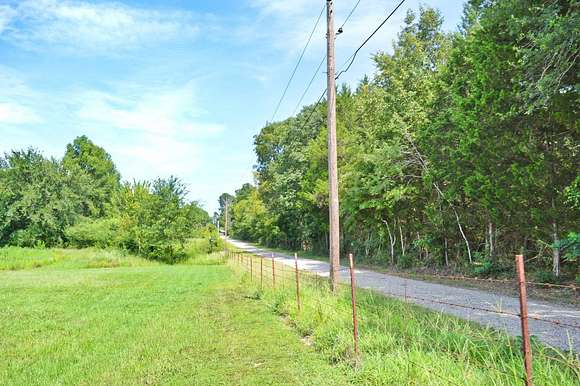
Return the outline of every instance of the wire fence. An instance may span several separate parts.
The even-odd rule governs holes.
[[[293,290],[295,294],[297,313],[301,311],[301,290],[308,287],[330,292],[330,288],[326,274],[299,269],[298,262],[296,254],[293,264],[287,259],[276,258],[273,253],[268,257],[250,252],[237,250],[226,250],[226,258],[233,262],[249,275],[251,280],[259,283],[261,289],[266,286],[275,289]],[[444,298],[435,296],[426,297],[407,293],[406,285],[403,294],[381,290],[380,294],[412,301],[419,304],[429,303],[470,310],[490,314],[501,315],[519,319],[521,323],[522,347],[522,355],[525,371],[521,376],[527,385],[532,383],[532,355],[529,334],[528,321],[532,320],[550,324],[557,328],[580,329],[580,325],[569,323],[556,319],[551,319],[527,314],[527,305],[526,284],[551,286],[551,283],[536,283],[526,281],[523,269],[523,256],[519,255],[515,258],[517,263],[521,264],[522,270],[517,272],[518,276],[515,281],[500,279],[473,279],[491,282],[514,283],[518,284],[519,294],[520,312],[515,312],[466,304],[455,303]],[[358,325],[360,321],[356,313],[356,285],[352,285],[355,279],[354,261],[347,267],[340,267],[340,271],[350,273],[350,283],[339,283],[339,288],[347,290],[351,293],[351,303],[353,318],[353,350],[358,356]],[[558,362],[572,369],[576,375],[580,378],[580,363],[577,356],[569,356],[563,355],[559,357],[545,354],[541,352],[536,355],[547,360]],[[409,360],[410,363],[451,384],[457,383],[416,362]],[[333,306],[328,300],[333,298],[321,296],[316,299],[318,303]],[[494,367],[493,370],[504,375],[514,377],[513,373]],[[576,290],[576,286],[553,285]],[[451,277],[459,279],[464,277]]]
[[[423,278],[439,280],[460,281],[470,281],[484,283],[501,283],[507,285],[518,285],[518,281],[511,279],[506,279],[484,278],[475,277],[459,275],[440,275],[419,273],[415,274],[410,274],[395,272],[389,272],[389,274],[402,277],[417,278],[419,279]],[[537,287],[548,288],[565,289],[573,291],[576,296],[580,287],[573,284],[562,284],[531,281],[525,281],[526,285]]]

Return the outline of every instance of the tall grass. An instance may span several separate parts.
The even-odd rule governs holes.
[[[270,268],[266,270],[265,285],[261,289],[259,279],[250,281],[249,274],[234,264],[254,297],[260,299],[279,315],[284,317],[301,335],[332,362],[348,368],[354,382],[372,385],[398,384],[435,385],[521,385],[524,372],[519,342],[506,334],[453,317],[427,310],[421,307],[364,290],[358,290],[358,306],[360,329],[360,356],[356,357],[353,352],[350,289],[343,285],[336,296],[329,293],[327,281],[302,273],[302,309],[299,313],[296,306],[295,283],[290,272],[283,273],[280,265],[277,287],[272,290]],[[576,354],[556,351],[534,342],[534,383],[541,385],[577,385],[580,378],[580,363]]]
[[[124,250],[111,248],[107,249],[95,248],[71,249],[49,248],[45,249],[39,248],[4,247],[0,249],[0,270],[22,270],[46,267],[69,268],[104,268],[125,267],[158,265],[162,263],[134,255]],[[190,239],[185,245],[185,258],[179,263],[190,265],[200,265],[223,264],[222,256],[218,253],[208,254],[209,246],[208,239]]]
[[[0,249],[0,270],[22,270],[47,267],[70,268],[102,268],[127,267],[153,265],[158,265],[158,263],[134,256],[123,251],[114,249],[100,249],[96,248],[76,249],[59,249],[55,248],[47,249],[26,248],[18,247],[5,247]]]

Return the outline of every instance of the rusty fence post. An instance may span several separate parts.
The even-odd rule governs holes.
[[[524,357],[525,375],[525,386],[532,386],[532,355],[530,343],[530,338],[528,324],[527,294],[526,287],[524,261],[523,255],[516,255],[516,267],[519,291],[520,313],[522,336],[522,349]]]
[[[299,277],[298,262],[297,253],[294,254],[295,266],[295,270],[296,286],[296,290],[297,308],[298,314],[301,310],[300,295],[300,286]]]
[[[272,266],[272,285],[274,289],[275,287],[275,266],[274,253],[271,254]]]
[[[262,291],[263,287],[263,256],[260,256],[260,288]]]
[[[349,253],[350,276],[351,282],[351,297],[352,305],[353,327],[354,349],[356,356],[359,352],[358,343],[358,326],[356,310],[356,287],[354,267],[354,262],[352,253]]]

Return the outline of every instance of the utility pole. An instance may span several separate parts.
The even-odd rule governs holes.
[[[226,198],[225,203],[225,227],[224,231],[225,237],[228,237],[228,228],[229,224],[228,219],[229,199]]]
[[[338,270],[340,263],[339,212],[338,182],[337,161],[336,109],[335,65],[335,44],[334,21],[334,9],[332,0],[326,0],[327,10],[327,108],[328,148],[329,199],[329,212],[330,232],[329,239],[330,249],[329,253],[330,261],[330,285],[333,292],[336,292],[338,279]]]

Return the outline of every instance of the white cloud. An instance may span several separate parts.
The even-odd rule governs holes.
[[[30,109],[22,105],[14,103],[6,103],[0,102],[0,123],[9,124],[25,124],[38,123],[42,120]]]
[[[180,175],[189,174],[199,166],[202,160],[203,141],[223,131],[225,127],[218,123],[208,123],[203,121],[204,111],[198,107],[195,85],[191,81],[179,87],[170,87],[149,89],[136,85],[122,85],[111,92],[87,91],[76,93],[75,100],[82,101],[78,107],[77,116],[83,127],[89,128],[99,135],[108,134],[114,144],[110,148],[114,159],[119,160],[119,166],[124,176],[149,179],[157,175],[175,174]]]
[[[144,46],[154,43],[179,38],[186,38],[195,36],[198,30],[190,13],[177,11],[162,11],[131,7],[113,2],[90,3],[85,1],[25,0],[12,7],[4,6],[0,9],[0,33],[4,30],[0,37],[29,48],[38,48],[38,46],[50,45],[73,50],[78,53],[111,53]]]
[[[135,130],[154,135],[188,135],[202,136],[219,132],[224,128],[218,124],[198,122],[203,112],[197,106],[194,85],[190,83],[182,86],[170,89],[160,89],[144,90],[140,87],[130,91],[122,90],[114,94],[98,91],[89,91],[81,93],[75,99],[82,102],[77,114],[82,120],[96,122],[120,129]]]
[[[259,23],[253,27],[254,39],[263,39],[269,41],[271,46],[285,52],[290,57],[296,56],[302,49],[321,10],[323,3],[315,3],[310,0],[252,0],[251,5],[257,9],[260,18]],[[376,27],[394,7],[398,2],[379,0],[368,0],[360,2],[345,26],[343,34],[337,37],[337,55],[338,65],[349,56]],[[367,61],[370,54],[380,50],[386,50],[390,49],[391,44],[400,28],[406,9],[415,6],[411,4],[400,8],[392,18],[367,45],[361,54]],[[324,56],[326,43],[326,15],[324,10],[305,57],[316,60]],[[341,26],[357,1],[357,0],[335,2],[335,29]],[[241,36],[249,35],[248,26],[243,26],[239,32]],[[269,27],[264,30],[264,24]]]
[[[14,9],[7,5],[0,5],[0,33],[1,33],[6,29],[8,25],[16,15],[16,11]]]
[[[275,14],[294,15],[307,13],[310,9],[314,8],[313,4],[317,4],[318,9],[324,3],[315,3],[311,0],[254,0],[250,3],[255,7],[262,10],[264,12],[270,14]]]
[[[21,74],[7,67],[0,65],[0,123],[14,125],[30,124],[43,122],[42,120],[32,107],[36,103],[38,96],[35,92],[28,87]]]
[[[182,177],[190,174],[198,168],[202,160],[202,156],[200,147],[197,143],[179,140],[178,138],[146,135],[132,144],[113,145],[108,147],[113,157],[118,164],[123,176],[131,178],[142,179],[151,179],[157,177],[166,177],[170,175],[176,175]]]

